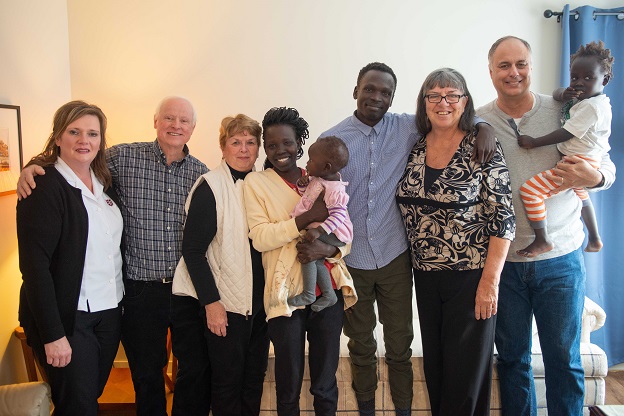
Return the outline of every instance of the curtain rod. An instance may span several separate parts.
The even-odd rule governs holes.
[[[593,12],[593,18],[595,21],[597,16],[617,16],[617,20],[624,20],[624,10],[616,12]],[[553,16],[557,16],[557,22],[559,23],[563,14],[562,12],[554,12],[550,9],[546,9],[543,14],[545,18],[549,18]],[[580,12],[571,12],[570,14],[577,21],[580,16]]]

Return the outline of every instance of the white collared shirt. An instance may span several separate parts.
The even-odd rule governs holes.
[[[84,269],[78,305],[77,309],[81,311],[94,312],[110,309],[117,307],[123,296],[122,267],[122,260],[120,245],[123,228],[123,222],[120,210],[110,197],[104,193],[102,184],[91,171],[93,192],[81,181],[70,167],[59,157],[55,163],[55,167],[67,181],[70,185],[81,190],[83,202],[88,214],[88,235]]]

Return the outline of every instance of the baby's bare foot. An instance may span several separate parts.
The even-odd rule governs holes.
[[[550,251],[554,248],[554,244],[550,241],[540,241],[536,240],[528,246],[521,250],[517,250],[516,253],[517,254],[524,257],[531,258]]]
[[[603,245],[602,241],[598,238],[598,239],[588,241],[588,243],[584,250],[586,252],[599,252],[603,246]]]

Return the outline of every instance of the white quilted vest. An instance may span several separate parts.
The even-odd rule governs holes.
[[[216,202],[217,222],[217,233],[207,249],[206,256],[215,280],[221,299],[226,311],[245,315],[251,312],[252,304],[252,286],[253,282],[251,257],[248,234],[248,227],[243,197],[243,180],[238,180],[234,184],[229,168],[223,160],[219,167],[203,175],[196,181],[187,198],[185,208],[187,213],[195,189],[205,180],[214,194]],[[183,258],[177,266],[174,278],[172,292],[177,295],[197,296]]]

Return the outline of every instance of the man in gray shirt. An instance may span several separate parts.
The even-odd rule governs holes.
[[[584,397],[584,376],[580,356],[580,331],[585,289],[585,270],[580,247],[584,239],[583,226],[580,218],[581,202],[570,189],[546,200],[549,212],[558,213],[549,218],[548,231],[555,244],[554,250],[532,258],[517,255],[516,251],[526,247],[535,237],[526,215],[517,215],[516,237],[510,248],[500,281],[499,305],[495,340],[498,352],[498,370],[503,411],[507,415],[537,415],[537,406],[531,364],[532,317],[534,316],[538,327],[546,374],[546,396],[549,415],[581,415]],[[511,179],[514,204],[522,207],[519,191],[520,186],[536,173],[546,170],[557,164],[561,157],[555,145],[545,146],[527,150],[518,146],[516,136],[523,134],[541,136],[560,128],[560,113],[562,105],[550,96],[530,92],[532,69],[530,44],[523,40],[510,35],[495,42],[488,53],[490,75],[498,96],[496,100],[478,109],[476,114],[492,125],[503,148]],[[552,179],[567,189],[571,186],[604,189],[611,185],[615,177],[615,167],[607,155],[602,161],[600,170],[596,170],[579,157],[568,158],[568,163],[559,163]]]

